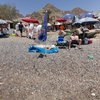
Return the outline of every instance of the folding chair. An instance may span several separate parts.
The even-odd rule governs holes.
[[[57,44],[56,45],[60,48],[66,48],[68,45],[68,41],[65,41],[63,36],[58,36],[58,38],[56,42]]]

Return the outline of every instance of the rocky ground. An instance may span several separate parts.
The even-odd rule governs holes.
[[[45,57],[39,57],[39,53],[29,53],[28,51],[28,47],[35,42],[34,41],[25,37],[19,38],[21,37],[10,37],[8,38],[0,38],[0,100],[100,100],[100,38],[96,37],[96,39],[93,39],[93,43],[89,45],[82,45],[82,50],[75,48],[71,48],[70,50],[66,49],[62,49],[57,53],[53,54],[49,54]],[[54,44],[56,39],[57,38],[56,33],[50,33],[48,36],[47,44]]]

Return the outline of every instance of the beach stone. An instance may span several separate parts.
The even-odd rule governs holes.
[[[36,44],[35,40],[29,39],[25,37],[10,37],[6,38],[0,38],[0,90],[0,100],[100,100],[100,48],[100,38],[97,38],[93,39],[93,43],[89,45],[81,45],[82,49],[83,47],[83,52],[79,49],[71,48],[70,50],[66,49],[60,49],[58,53],[51,54],[47,54],[47,56],[45,57],[37,57],[41,54],[37,53],[30,53],[29,54],[28,49],[30,45]],[[44,41],[43,44],[54,44],[55,44],[57,39],[57,32],[49,32],[48,34],[46,43]],[[93,55],[94,58],[92,60],[88,59],[87,55]],[[39,43],[42,44],[42,42]]]

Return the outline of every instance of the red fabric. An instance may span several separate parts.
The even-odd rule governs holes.
[[[92,40],[88,40],[88,44],[90,44],[94,42]]]
[[[65,22],[66,20],[63,18],[59,18],[55,21],[61,22]]]
[[[39,23],[39,21],[37,19],[28,17],[24,17],[26,18],[22,18],[21,20],[27,22],[35,23]]]
[[[64,30],[65,29],[63,25],[61,25],[60,28],[62,30]]]

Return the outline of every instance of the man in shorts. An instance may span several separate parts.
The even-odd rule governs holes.
[[[80,49],[80,44],[81,46],[82,40],[78,38],[80,37],[78,36],[76,31],[74,31],[72,35],[70,37],[69,46],[69,50],[72,45],[73,44],[77,44],[79,49]]]
[[[22,38],[23,29],[24,27],[21,21],[19,25],[18,28],[19,26],[20,35]]]

